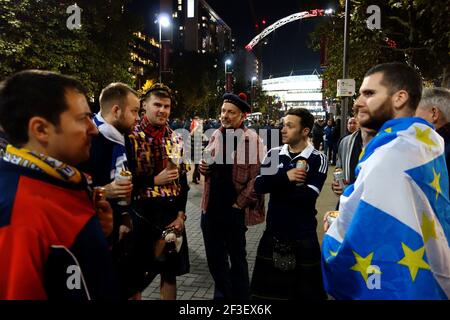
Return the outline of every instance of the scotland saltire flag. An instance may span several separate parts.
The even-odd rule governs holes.
[[[448,174],[443,153],[444,147],[443,139],[435,132],[428,122],[418,118],[401,118],[387,121],[379,132],[362,152],[356,171],[358,180],[347,188],[341,198],[339,210],[341,214],[331,226],[324,238],[322,246],[322,259],[325,287],[328,293],[337,299],[448,299],[450,295],[450,211]]]

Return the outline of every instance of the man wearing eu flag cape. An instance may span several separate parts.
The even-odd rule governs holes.
[[[413,116],[420,99],[422,86],[421,77],[411,68],[401,63],[389,63],[373,67],[365,75],[355,107],[359,109],[360,126],[378,130],[377,136],[363,149],[356,170],[357,179],[353,185],[348,186],[341,197],[339,210],[340,214],[325,235],[322,246],[322,260],[325,286],[328,293],[337,299],[448,299],[450,295],[450,204],[448,194],[449,182],[444,156],[444,141],[434,130],[433,126],[424,120]]]

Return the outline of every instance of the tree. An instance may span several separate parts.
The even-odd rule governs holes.
[[[131,65],[128,46],[132,38],[132,32],[135,27],[134,20],[126,10],[126,5],[130,0],[110,1],[106,0],[94,1],[83,0],[77,1],[78,6],[82,9],[81,16],[82,29],[69,30],[65,24],[70,15],[66,13],[67,6],[74,4],[72,1],[50,0],[43,1],[35,0],[16,1],[12,0],[0,0],[0,66],[0,79],[8,76],[14,72],[25,69],[43,69],[55,71],[75,76],[86,86],[91,97],[97,96],[105,85],[114,81],[121,81],[132,84],[131,74],[127,71]]]
[[[371,67],[382,62],[399,61],[405,62],[419,69],[425,80],[432,80],[443,84],[448,83],[449,73],[449,33],[448,24],[449,4],[440,4],[423,0],[381,1],[367,0],[351,1],[351,12],[349,42],[349,75],[356,80],[357,88],[361,84],[364,74]],[[326,41],[328,63],[322,76],[327,85],[324,91],[326,97],[336,97],[336,80],[342,78],[343,30],[344,21],[343,2],[341,0],[341,7],[334,17],[330,18],[324,17],[322,22],[311,36],[311,46],[319,51],[321,42]],[[381,9],[381,30],[369,30],[366,25],[367,14],[366,10],[369,5],[378,5]]]

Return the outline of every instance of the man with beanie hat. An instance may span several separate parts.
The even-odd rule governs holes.
[[[250,108],[246,100],[246,95],[242,93],[238,95],[228,93],[223,96],[223,104],[221,108],[221,127],[214,132],[205,151],[208,156],[203,159],[200,165],[200,171],[205,177],[205,182],[202,200],[202,213],[201,223],[209,269],[215,282],[214,299],[230,299],[245,300],[249,298],[249,281],[248,266],[246,258],[246,240],[245,235],[248,225],[254,225],[264,221],[264,196],[255,194],[253,188],[255,179],[259,171],[261,161],[265,153],[265,147],[257,134],[244,126],[243,122]]]

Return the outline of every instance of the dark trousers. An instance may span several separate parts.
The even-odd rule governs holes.
[[[219,213],[217,212],[209,212],[202,214],[201,221],[201,227],[203,235],[208,266],[215,283],[215,288],[214,299],[239,300],[245,300],[249,299],[249,280],[248,265],[246,257],[246,241],[245,234],[247,230],[245,223],[245,211],[231,208],[228,211]]]
[[[193,172],[192,181],[197,183],[199,182],[201,177],[199,169],[199,164],[195,164],[194,170]]]
[[[315,149],[319,151],[320,151],[320,147],[323,142],[323,139],[321,138],[314,138],[313,136],[313,144]]]
[[[332,164],[335,164],[336,162],[336,157],[337,151],[335,145],[335,143],[328,141],[326,142],[325,143],[324,152],[326,155],[329,162],[330,160]]]

